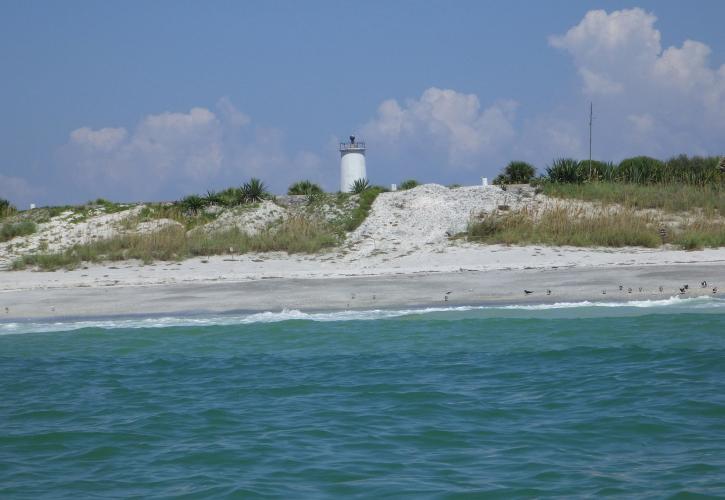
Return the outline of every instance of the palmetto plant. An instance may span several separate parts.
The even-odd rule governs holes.
[[[206,195],[204,198],[208,205],[218,205],[223,204],[223,199],[221,195],[217,192],[213,190],[208,190]]]
[[[512,161],[504,168],[504,174],[508,179],[510,183],[515,184],[529,183],[535,174],[535,167],[523,161]]]
[[[288,189],[288,195],[314,195],[323,193],[322,189],[319,185],[308,180],[302,180],[304,181],[299,181],[291,185]]]
[[[360,194],[364,192],[370,188],[369,180],[362,178],[354,181],[351,187],[350,192],[354,194]]]
[[[192,214],[196,214],[205,207],[207,203],[205,199],[197,195],[190,195],[181,199],[179,203],[183,211]]]
[[[259,202],[269,197],[264,184],[259,178],[251,178],[249,182],[243,184],[241,188],[241,196],[244,203],[254,203]]]

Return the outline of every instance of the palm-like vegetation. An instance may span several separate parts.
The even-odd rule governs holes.
[[[244,183],[241,188],[241,196],[244,203],[254,203],[259,202],[269,197],[264,184],[259,178],[251,178],[249,182]]]
[[[207,204],[205,199],[197,195],[190,195],[185,197],[180,200],[179,204],[184,212],[192,214],[196,214],[204,208]]]
[[[319,185],[308,180],[305,180],[296,182],[289,187],[287,194],[290,195],[305,195],[309,196],[323,193],[322,189]]]
[[[400,183],[399,188],[401,190],[408,190],[417,187],[419,184],[417,180],[413,179],[408,179]]]
[[[360,194],[364,192],[370,188],[370,184],[368,179],[361,178],[363,179],[358,179],[354,181],[351,187],[350,192],[354,194]]]

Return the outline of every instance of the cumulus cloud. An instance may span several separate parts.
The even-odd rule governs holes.
[[[285,151],[282,133],[275,129],[258,127],[246,131],[252,120],[236,108],[228,98],[221,98],[215,111],[196,106],[187,112],[167,112],[145,116],[132,130],[108,127],[97,129],[82,127],[70,132],[68,141],[58,153],[64,168],[71,171],[76,182],[86,187],[90,195],[100,192],[133,199],[197,192],[222,185],[238,184],[248,176],[273,177],[269,184],[280,184],[290,180],[293,174],[314,174],[319,170],[320,160],[313,152],[299,152],[291,155]]]
[[[663,152],[676,148],[680,151],[706,150],[715,148],[725,129],[722,117],[725,113],[725,65],[715,69],[709,63],[711,49],[700,41],[685,40],[681,46],[661,47],[661,32],[655,26],[657,19],[655,15],[638,8],[608,12],[601,10],[589,11],[580,22],[562,35],[549,37],[549,44],[570,54],[581,78],[583,94],[609,113],[609,126],[633,137],[620,135],[619,142],[650,153]]]
[[[473,94],[464,94],[451,89],[442,89],[431,87],[423,92],[419,99],[408,99],[403,106],[395,99],[386,100],[379,105],[376,116],[361,128],[364,136],[379,143],[398,146],[403,143],[421,146],[425,151],[427,144],[447,152],[449,166],[469,166],[477,159],[500,150],[512,141],[514,134],[514,121],[517,102],[510,100],[499,101],[482,110],[478,97]]]

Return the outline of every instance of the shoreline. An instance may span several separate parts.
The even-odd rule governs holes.
[[[333,277],[298,277],[260,278],[241,281],[189,282],[154,284],[118,284],[110,286],[60,286],[53,288],[4,289],[0,293],[0,323],[43,321],[61,322],[148,317],[250,314],[288,310],[309,313],[463,307],[548,304],[567,302],[623,302],[639,300],[663,300],[679,294],[679,287],[686,283],[690,287],[685,297],[712,296],[711,287],[725,284],[725,266],[720,262],[703,263],[627,265],[533,269],[436,271],[432,270],[388,275]],[[706,279],[710,287],[702,289],[698,283]],[[533,290],[531,294],[525,294],[524,289]]]

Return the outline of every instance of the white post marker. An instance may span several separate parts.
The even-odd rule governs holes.
[[[397,191],[397,184],[393,184],[395,183],[391,184],[391,191]]]
[[[481,178],[482,182],[482,186],[488,186],[488,181],[487,177],[483,177]]]

